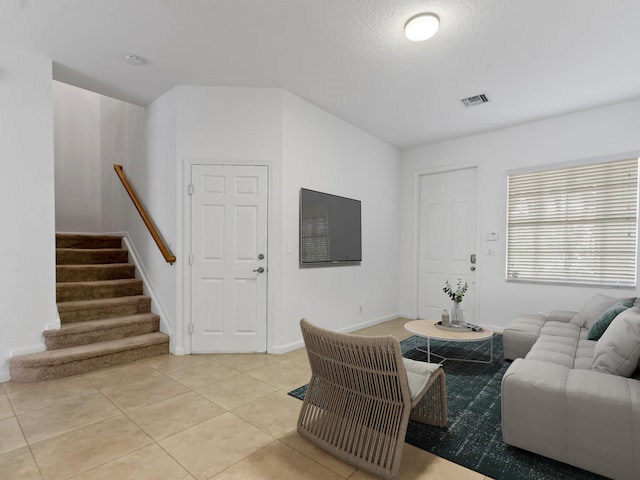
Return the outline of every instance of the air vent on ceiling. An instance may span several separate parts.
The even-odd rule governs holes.
[[[485,103],[489,102],[489,100],[486,94],[479,94],[477,95],[476,95],[461,99],[460,102],[466,107],[470,107],[479,105]]]

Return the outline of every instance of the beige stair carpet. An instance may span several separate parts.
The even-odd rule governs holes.
[[[128,250],[121,248],[122,238],[118,236],[57,234],[56,239],[57,283],[56,287],[57,303],[61,324],[61,329],[43,331],[47,351],[13,357],[10,363],[12,381],[29,382],[48,380],[78,374],[135,360],[168,353],[169,347],[169,337],[159,331],[159,317],[151,312],[151,299],[143,294],[143,282],[135,277],[135,266],[128,263]]]

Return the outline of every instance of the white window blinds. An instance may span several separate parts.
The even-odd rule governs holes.
[[[638,193],[638,158],[585,165],[537,172],[508,175],[507,259],[507,280],[517,281],[627,286],[636,286],[637,213]]]

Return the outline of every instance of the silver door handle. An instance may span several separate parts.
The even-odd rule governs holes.
[[[475,266],[471,266],[470,269],[471,271],[475,271],[476,269],[476,267]]]
[[[262,273],[265,271],[264,267],[259,267],[258,269],[254,269],[253,272],[256,272],[261,274]]]

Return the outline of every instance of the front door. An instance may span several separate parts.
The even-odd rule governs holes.
[[[191,313],[191,353],[224,352],[266,352],[267,296],[267,186],[268,168],[263,166],[193,165],[191,171],[192,222]]]
[[[467,282],[469,286],[461,304],[467,323],[476,322],[475,313],[476,286],[475,281],[477,174],[476,167],[458,170],[425,175],[420,176],[419,237],[419,278],[418,309],[419,319],[440,319],[443,308],[451,312],[452,301],[442,290],[447,279],[455,290],[459,278],[463,284]]]

